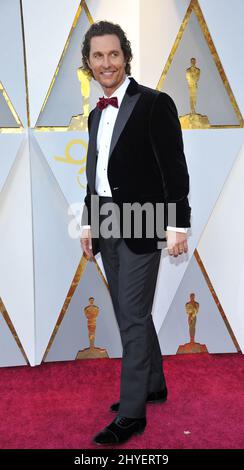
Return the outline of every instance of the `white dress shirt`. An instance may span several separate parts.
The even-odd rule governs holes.
[[[113,130],[120,106],[124,96],[127,88],[130,83],[128,76],[127,75],[124,81],[115,91],[112,96],[117,97],[118,101],[118,108],[111,105],[108,105],[102,112],[100,120],[99,125],[97,136],[97,152],[98,154],[96,171],[95,188],[98,195],[101,196],[112,197],[111,189],[109,183],[108,179],[107,172],[109,153]],[[168,226],[166,230],[172,230],[185,233],[187,232],[187,229],[183,228],[172,227]],[[91,228],[87,225],[82,228]]]
[[[122,100],[125,94],[127,87],[131,83],[127,75],[124,81],[115,91],[112,96],[117,97],[118,101],[118,108],[111,105],[107,106],[102,112],[99,124],[98,132],[97,137],[97,150],[98,156],[97,160],[96,177],[95,185],[96,191],[99,196],[106,196],[112,197],[112,195],[107,175],[107,170],[109,153],[112,136],[113,131],[115,123]]]

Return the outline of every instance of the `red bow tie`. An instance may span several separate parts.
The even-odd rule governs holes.
[[[102,110],[105,109],[108,105],[112,105],[116,108],[120,107],[118,105],[118,101],[117,97],[106,98],[102,97],[103,98],[99,98],[99,102],[97,102],[97,104],[98,108]]]

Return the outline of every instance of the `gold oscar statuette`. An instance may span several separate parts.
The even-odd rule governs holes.
[[[198,87],[198,82],[200,78],[200,73],[201,73],[200,69],[196,65],[196,59],[191,57],[191,65],[186,71],[186,79],[188,83],[188,86],[190,98],[190,105],[191,113],[179,117],[183,129],[185,129],[209,128],[210,124],[207,115],[202,115],[196,112],[197,93]]]
[[[189,330],[190,342],[183,345],[180,345],[177,351],[177,354],[192,353],[208,352],[206,345],[205,345],[195,342],[196,325],[198,310],[199,312],[199,304],[195,299],[195,295],[196,294],[192,293],[190,295],[190,299],[185,305],[186,312],[188,316],[188,322]]]
[[[106,349],[95,347],[95,341],[96,323],[97,317],[99,313],[99,307],[94,304],[94,297],[89,297],[89,305],[84,308],[84,313],[87,319],[87,323],[89,340],[90,346],[78,352],[76,359],[99,358],[105,358],[109,357],[107,353]]]

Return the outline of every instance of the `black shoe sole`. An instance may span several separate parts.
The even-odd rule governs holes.
[[[133,435],[141,435],[145,431],[146,425],[145,427],[139,430],[134,432],[128,439],[119,442],[111,443],[99,443],[93,440],[92,439],[92,444],[94,444],[100,446],[114,446],[118,445],[123,444],[133,437]]]

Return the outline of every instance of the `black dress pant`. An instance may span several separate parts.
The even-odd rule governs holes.
[[[105,238],[100,235],[99,242],[101,255],[109,287],[113,305],[120,332],[123,349],[120,391],[120,400],[119,415],[134,418],[140,418],[146,416],[146,400],[148,393],[162,390],[166,385],[163,370],[163,360],[151,313],[161,254],[161,249],[151,253],[137,254],[131,251],[122,237],[114,238]],[[100,198],[100,203],[109,202],[110,198]],[[100,223],[106,216],[100,215]]]

